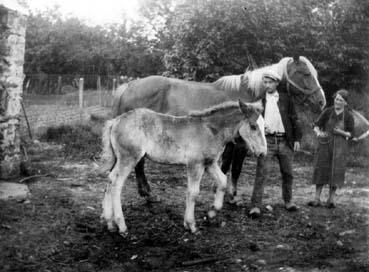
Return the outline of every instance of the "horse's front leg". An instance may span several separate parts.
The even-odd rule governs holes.
[[[242,142],[237,142],[235,146],[232,159],[231,180],[231,181],[228,187],[229,200],[230,204],[235,202],[235,197],[237,194],[237,186],[239,177],[241,173],[242,168],[245,157],[246,157],[247,151],[245,144],[242,139]]]
[[[187,168],[188,183],[186,195],[186,208],[184,218],[184,224],[185,228],[190,230],[192,233],[196,233],[197,231],[194,212],[196,199],[198,198],[200,191],[200,183],[202,176],[204,172],[204,166],[201,164],[197,164],[193,165],[188,165]]]
[[[211,209],[209,210],[208,214],[209,218],[214,218],[216,215],[221,209],[223,205],[224,196],[226,191],[227,183],[227,179],[226,175],[222,172],[216,162],[209,167],[207,169],[210,175],[215,179],[217,186],[213,205]]]
[[[149,197],[151,191],[150,186],[148,183],[144,172],[145,158],[141,158],[140,160],[135,167],[136,180],[137,184],[138,192],[140,196],[145,197]]]
[[[145,175],[144,169],[145,163],[145,159],[144,157],[140,159],[140,160],[135,167],[136,181],[139,195],[145,198],[147,202],[152,203],[156,202],[160,202],[160,198],[157,196],[152,196],[150,186]]]

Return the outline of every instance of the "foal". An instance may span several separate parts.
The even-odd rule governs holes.
[[[226,177],[219,168],[217,162],[227,142],[232,141],[236,136],[241,135],[250,150],[257,155],[266,154],[266,140],[264,134],[264,125],[259,106],[255,104],[247,104],[240,102],[228,102],[213,107],[201,112],[193,113],[187,116],[177,117],[158,113],[151,110],[142,108],[129,111],[106,123],[103,133],[103,141],[104,149],[102,158],[105,171],[110,169],[109,178],[112,184],[108,184],[103,202],[103,209],[102,218],[106,220],[109,231],[113,230],[117,224],[120,234],[127,235],[127,228],[121,206],[121,193],[125,180],[141,158],[146,157],[156,162],[172,164],[183,164],[187,166],[188,185],[186,195],[186,208],[184,218],[184,226],[193,233],[197,231],[194,213],[195,202],[200,190],[200,182],[205,170],[215,179],[217,187],[213,206],[207,214],[211,219],[222,208],[224,195],[226,188]]]

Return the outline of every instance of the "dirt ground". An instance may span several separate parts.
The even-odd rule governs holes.
[[[78,161],[65,159],[58,145],[44,144],[30,153],[34,168],[50,176],[27,180],[31,194],[26,202],[0,201],[0,271],[7,271],[214,271],[312,271],[316,272],[331,271],[369,271],[369,245],[368,241],[369,225],[369,171],[361,168],[348,168],[345,187],[339,191],[337,209],[328,209],[324,207],[313,208],[306,205],[307,201],[312,199],[314,190],[310,183],[312,167],[310,162],[295,162],[294,200],[300,207],[300,211],[291,213],[284,210],[282,205],[279,172],[276,168],[265,189],[264,205],[271,205],[272,210],[264,209],[261,219],[252,219],[247,216],[250,206],[250,198],[255,170],[255,159],[245,161],[239,184],[239,197],[237,205],[227,204],[214,222],[209,223],[204,217],[213,200],[211,179],[205,174],[201,188],[201,196],[196,206],[196,219],[201,231],[199,235],[191,235],[183,227],[184,200],[186,187],[186,172],[184,167],[147,163],[146,172],[152,186],[153,193],[161,198],[161,202],[148,205],[137,193],[134,175],[130,176],[123,193],[123,208],[130,234],[126,239],[115,233],[109,233],[104,225],[100,223],[101,201],[107,180],[96,175],[96,167],[92,161]]]

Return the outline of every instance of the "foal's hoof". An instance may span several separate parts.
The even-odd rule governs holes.
[[[109,222],[108,221],[107,226],[108,231],[112,233],[117,231],[117,227],[113,222]]]
[[[196,235],[200,232],[199,231],[196,226],[195,224],[191,223],[184,222],[184,226],[186,230],[190,231],[191,233]]]
[[[129,234],[127,230],[125,231],[119,231],[119,235],[123,237],[123,238],[127,238]]]

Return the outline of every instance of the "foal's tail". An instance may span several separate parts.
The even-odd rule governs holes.
[[[111,171],[115,165],[117,159],[111,141],[111,130],[115,119],[111,120],[106,121],[103,131],[102,139],[103,149],[101,159],[102,165],[100,169],[100,173],[102,174],[106,172],[107,171]]]

